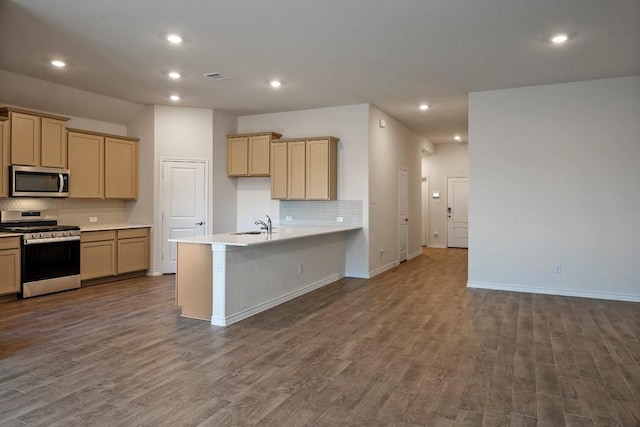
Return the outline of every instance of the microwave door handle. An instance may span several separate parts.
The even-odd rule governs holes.
[[[59,183],[59,187],[58,192],[62,193],[63,191],[64,185],[64,181],[63,174],[61,173],[58,174]]]

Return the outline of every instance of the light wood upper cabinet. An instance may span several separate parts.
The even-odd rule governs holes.
[[[306,168],[305,164],[306,154],[306,143],[303,139],[302,141],[290,141],[288,144],[288,199],[293,199],[304,200],[306,195],[305,184]]]
[[[31,166],[39,166],[40,162],[41,117],[34,115],[15,112],[10,112],[11,136],[11,164]]]
[[[20,278],[21,268],[20,243],[21,237],[7,237],[5,238],[0,238],[0,270],[3,274],[0,274],[0,295],[15,293],[20,292],[20,288],[21,282]]]
[[[327,139],[307,140],[306,175],[306,199],[311,200],[335,200],[337,196],[337,140],[328,138]]]
[[[67,153],[66,122],[69,118],[16,109],[4,106],[0,111],[0,116],[9,117],[10,137],[10,163],[15,165],[52,167],[57,168],[67,168]]]
[[[8,120],[0,120],[0,197],[8,197],[8,179],[9,175],[8,171],[9,159],[9,124]]]
[[[281,158],[276,161],[272,158],[272,199],[302,200],[337,200],[337,143],[340,139],[333,137],[312,137],[314,138],[278,140],[272,141],[272,156],[283,156],[277,152],[283,144],[287,146],[286,167],[274,167],[282,163]],[[286,178],[286,197],[281,181]]]
[[[137,199],[138,195],[138,145],[137,141],[106,137],[105,140],[105,198],[132,199]]]
[[[228,176],[270,176],[270,149],[271,141],[280,137],[280,134],[272,132],[263,133],[228,135],[227,153],[228,157],[227,162],[227,170]]]
[[[104,137],[102,136],[74,131],[68,132],[68,166],[70,171],[69,184],[69,198],[104,198]]]
[[[271,143],[271,195],[272,199],[287,199],[287,155],[288,143]]]
[[[41,166],[57,168],[67,168],[67,151],[66,128],[66,122],[62,120],[54,119],[46,117],[41,117],[41,135],[40,162]]]

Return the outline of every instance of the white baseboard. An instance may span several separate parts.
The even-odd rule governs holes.
[[[394,261],[394,262],[378,268],[369,272],[369,276],[368,277],[369,279],[374,277],[397,266],[399,265],[399,261]]]
[[[640,295],[617,294],[586,291],[581,291],[561,289],[545,288],[493,283],[483,282],[467,281],[467,288],[473,288],[495,290],[543,294],[563,296],[599,299],[613,300],[631,302],[640,302]]]
[[[267,310],[302,295],[334,282],[339,280],[345,277],[344,273],[340,273],[326,278],[322,280],[311,284],[297,290],[273,299],[259,304],[226,317],[212,316],[211,319],[211,324],[218,326],[227,326],[259,313]]]
[[[446,248],[446,245],[444,244],[429,244],[428,247],[433,248]]]
[[[410,260],[418,256],[422,255],[422,249],[419,250],[411,254],[409,254],[408,259],[409,260]]]
[[[148,270],[146,273],[147,276],[162,276],[162,272],[161,271],[153,270]]]

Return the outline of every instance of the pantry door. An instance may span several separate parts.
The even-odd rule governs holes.
[[[162,187],[161,191],[162,197],[162,274],[176,273],[177,244],[167,241],[171,238],[177,238],[192,237],[206,234],[207,224],[206,224],[208,200],[207,195],[207,161],[162,160]]]
[[[449,177],[448,180],[447,208],[448,224],[448,247],[468,248],[468,177]]]

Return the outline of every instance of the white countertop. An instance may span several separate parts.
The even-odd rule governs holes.
[[[215,244],[233,246],[250,246],[275,243],[289,240],[335,233],[345,232],[360,229],[363,227],[310,226],[301,226],[274,227],[272,234],[246,235],[239,235],[231,233],[226,233],[183,238],[169,239],[170,242],[204,244]]]
[[[151,225],[135,224],[99,224],[101,225],[95,224],[97,225],[84,225],[80,227],[81,231],[98,231],[119,230],[124,229],[145,228],[151,228]]]

